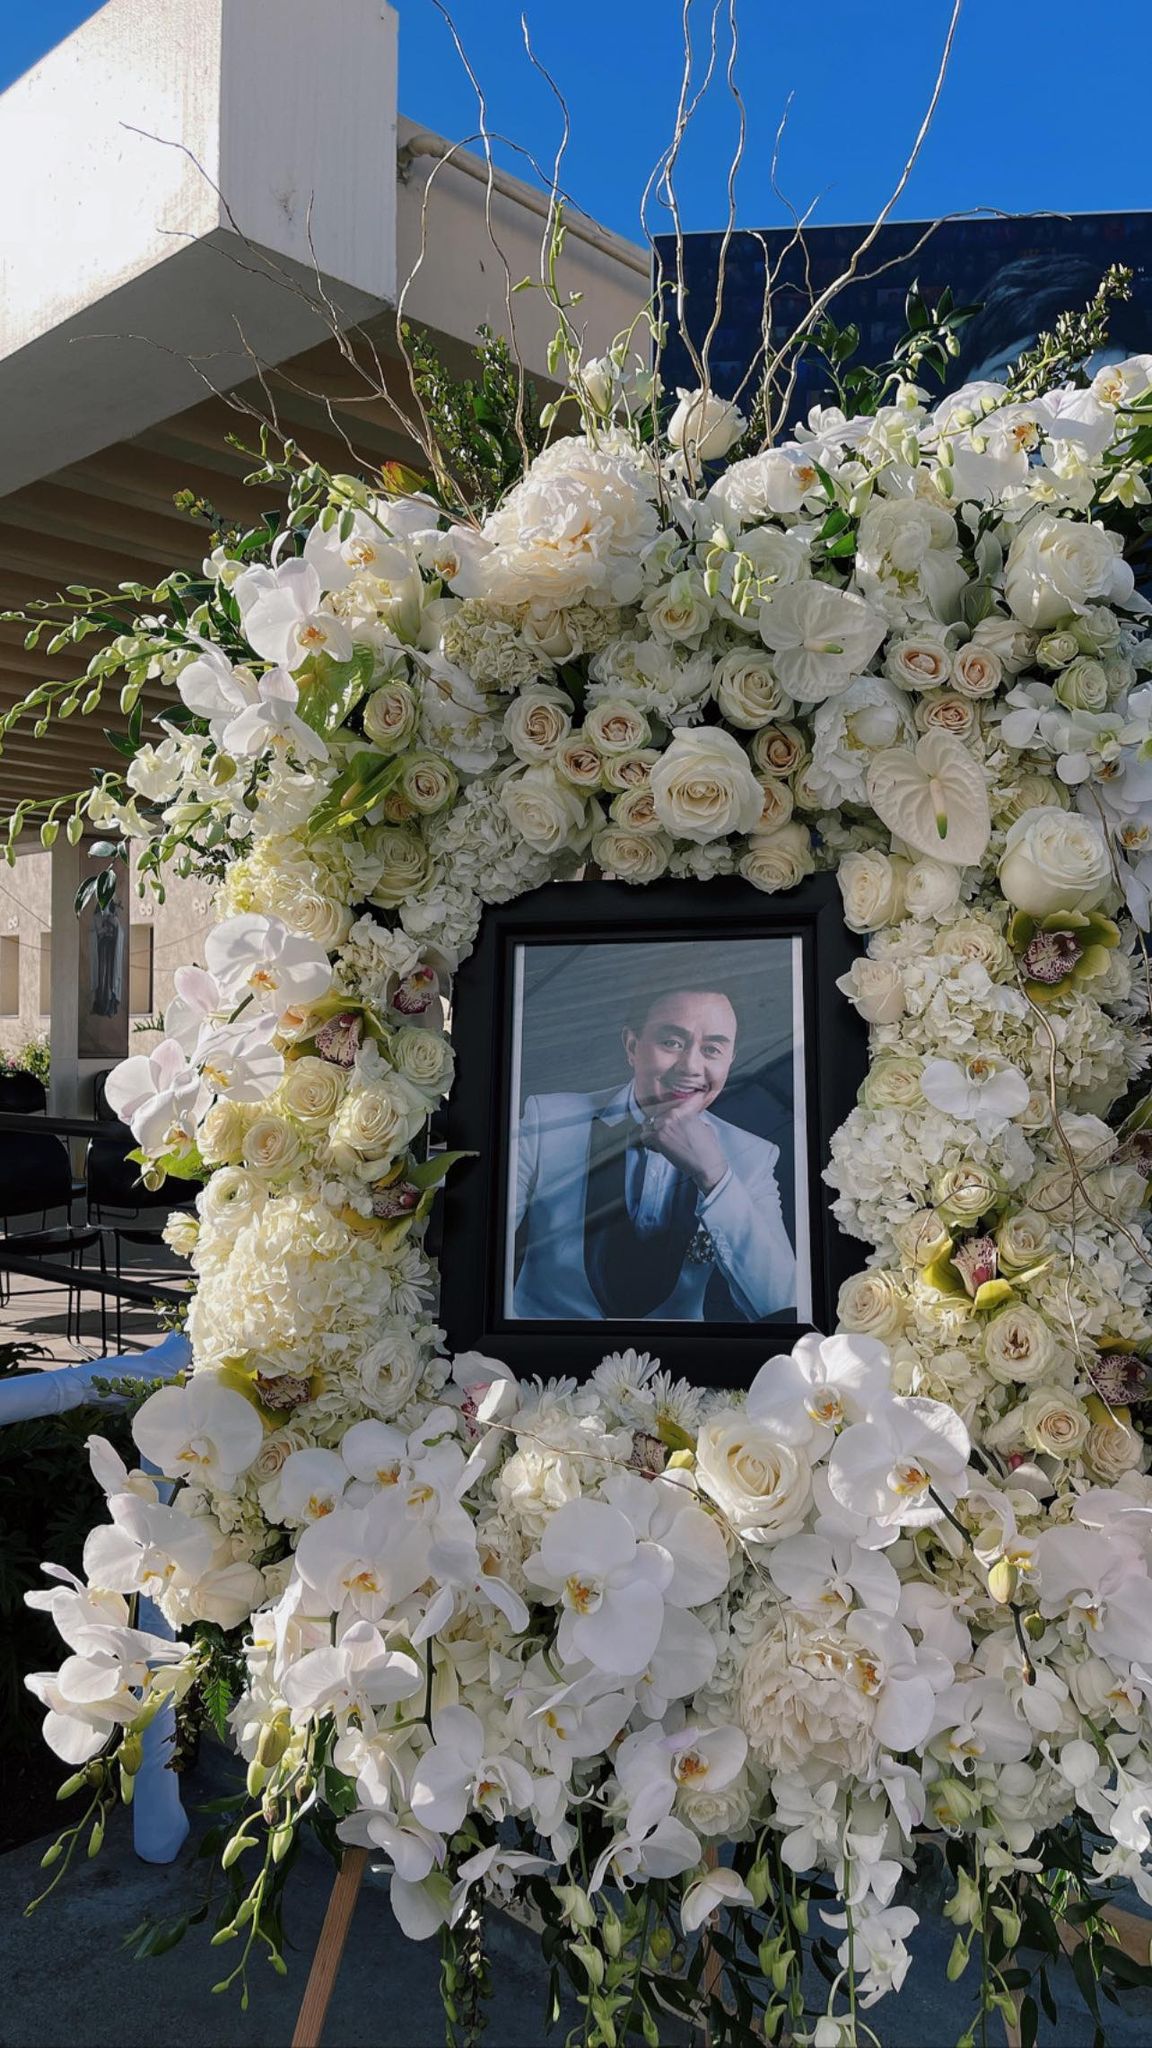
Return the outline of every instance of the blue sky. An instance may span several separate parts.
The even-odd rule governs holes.
[[[1145,144],[1142,70],[1147,44],[1147,0],[1111,0],[1094,14],[1070,0],[967,0],[938,117],[896,217],[915,218],[985,206],[1012,212],[1152,207],[1152,179]],[[782,186],[801,211],[820,195],[816,221],[870,219],[891,192],[928,95],[949,13],[948,0],[921,0],[920,7],[858,0],[739,0],[742,47],[739,72],[753,130],[737,194],[742,226],[773,225],[785,217],[769,186],[772,137],[790,90],[795,98],[782,160]],[[681,0],[581,0],[578,6],[524,0],[535,48],[566,91],[574,122],[564,182],[585,209],[622,233],[638,233],[638,196],[671,130],[679,81]],[[556,104],[523,53],[518,0],[455,0],[453,13],[489,98],[489,122],[550,163],[559,134]],[[398,0],[401,25],[401,110],[455,139],[474,132],[476,101],[433,0]],[[685,148],[680,179],[684,225],[690,229],[722,225],[734,115],[718,80]],[[0,88],[94,11],[91,0],[0,0]],[[693,0],[699,47],[705,44],[712,0]],[[503,151],[504,162],[530,176],[522,161]],[[340,0],[325,0],[337,21]]]

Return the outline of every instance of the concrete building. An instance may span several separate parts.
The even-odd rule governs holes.
[[[542,192],[486,165],[399,116],[397,15],[383,0],[340,0],[338,12],[304,0],[112,0],[0,97],[0,180],[23,195],[0,233],[0,607],[18,607],[75,583],[108,591],[201,562],[207,527],[172,501],[184,489],[246,524],[275,503],[242,484],[253,463],[228,437],[256,446],[258,412],[328,467],[369,472],[387,460],[422,461],[395,410],[410,405],[396,313],[429,332],[450,367],[461,368],[480,321],[506,333],[514,306],[517,348],[544,397],[551,393],[546,354],[554,322],[540,291],[508,296],[509,284],[537,274],[548,201]],[[71,908],[88,853],[59,838],[49,855],[26,833],[15,869],[0,869],[0,1052],[51,1030],[54,1109],[88,1110],[93,1079],[118,1053],[96,1050],[81,994],[106,967],[121,994],[115,1030],[131,1024],[133,1050],[153,1042],[141,1028],[166,1002],[175,965],[195,958],[212,909],[200,884],[174,881],[164,906],[133,899],[127,939],[84,930]],[[578,293],[588,352],[597,353],[633,319],[649,288],[645,253],[581,216],[569,214],[563,288]],[[0,817],[22,800],[76,791],[117,758],[102,729],[120,723],[115,706],[34,739],[27,721],[5,736],[0,754]],[[0,715],[37,683],[73,680],[95,643],[53,654],[25,647],[22,627],[0,621]],[[161,688],[147,688],[145,713],[167,702]]]

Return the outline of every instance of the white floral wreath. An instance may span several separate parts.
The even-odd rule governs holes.
[[[934,407],[911,385],[871,417],[820,411],[792,441],[719,467],[744,425],[722,400],[683,393],[663,447],[636,432],[620,362],[579,379],[584,431],[549,444],[481,525],[337,478],[263,550],[254,534],[216,550],[204,585],[140,623],[125,659],[168,680],[184,712],[87,803],[87,816],[222,880],[204,971],[184,969],[158,1051],[126,1060],[107,1085],[152,1171],[210,1173],[197,1204],[167,1235],[194,1264],[193,1372],[140,1407],[134,1437],[177,1495],[93,1446],[112,1521],[89,1539],[85,1582],[41,1594],[72,1654],[34,1682],[49,1739],[102,1809],[157,1700],[239,1660],[230,1725],[249,1777],[225,1863],[264,1841],[225,1925],[276,1952],[266,1913],[293,1830],[327,1813],[391,1864],[393,1911],[412,1936],[465,1925],[480,1892],[529,1890],[577,1971],[596,2041],[685,1997],[668,1951],[723,1906],[756,1923],[758,2004],[800,2016],[805,1900],[825,1899],[837,1954],[829,2026],[902,1981],[914,1911],[892,1900],[922,1836],[946,1848],[960,1965],[977,1931],[1014,1949],[1022,1887],[1063,1900],[1069,1833],[1085,1829],[1088,1880],[1132,1879],[1150,1904],[1152,1489],[1140,1416],[1152,1331],[1145,1207],[1152,1146],[1140,1112],[1107,1121],[1147,1059],[1152,687],[1127,541],[1149,490],[1129,452],[1152,357],[1025,401],[982,383]],[[632,1351],[606,1359],[587,1384],[515,1381],[497,1360],[443,1356],[421,1227],[440,1170],[412,1150],[453,1075],[442,1000],[484,909],[588,862],[627,882],[736,873],[769,893],[834,867],[849,925],[869,946],[840,987],[872,1027],[870,1072],[828,1165],[840,1225],[872,1248],[839,1300],[839,1333],[768,1361],[747,1395],[704,1394]],[[191,1638],[175,1651],[133,1625],[140,1593]]]

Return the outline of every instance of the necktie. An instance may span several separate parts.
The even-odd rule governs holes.
[[[696,1189],[687,1176],[676,1173],[665,1227],[642,1237],[629,1214],[626,1199],[626,1160],[637,1127],[629,1120],[613,1125],[596,1118],[591,1124],[584,1226],[585,1268],[593,1291],[607,1320],[632,1320],[645,1317],[671,1294],[681,1273],[696,1226]]]

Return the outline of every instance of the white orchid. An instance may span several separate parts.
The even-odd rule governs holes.
[[[200,1073],[191,1065],[183,1047],[173,1038],[164,1038],[152,1053],[133,1055],[113,1068],[105,1080],[105,1096],[110,1108],[129,1126],[141,1150],[154,1154],[187,1148],[194,1141],[199,1116],[209,1100]]]
[[[455,1833],[470,1810],[479,1811],[498,1824],[509,1815],[528,1812],[534,1792],[530,1772],[508,1750],[493,1751],[480,1718],[466,1706],[448,1706],[435,1714],[433,1743],[420,1760],[411,1777],[409,1794],[412,1813],[422,1824],[450,1836]]]
[[[627,1515],[607,1503],[586,1498],[568,1502],[551,1517],[539,1550],[526,1560],[524,1570],[527,1581],[555,1598],[562,1609],[556,1647],[564,1665],[586,1660],[607,1673],[634,1677],[646,1668],[657,1646],[663,1625],[665,1592],[676,1570],[669,1552],[653,1543],[639,1542]]]
[[[293,672],[308,659],[322,654],[339,663],[351,659],[354,644],[347,628],[333,612],[323,607],[321,580],[312,562],[293,557],[273,569],[257,566],[245,571],[234,583],[233,594],[240,609],[242,630],[251,647],[262,659]]]
[[[231,1007],[249,1001],[280,1016],[289,1008],[304,1008],[322,998],[331,986],[332,972],[324,947],[291,931],[280,918],[256,913],[244,913],[224,921],[210,932],[205,947],[206,964],[217,984],[224,1002]]]
[[[132,1421],[133,1437],[140,1451],[159,1470],[171,1478],[182,1478],[223,1491],[231,1490],[256,1457],[263,1443],[263,1426],[254,1405],[241,1394],[225,1386],[208,1373],[193,1374],[183,1387],[161,1387],[145,1401]]]
[[[333,1713],[339,1722],[352,1715],[362,1724],[368,1722],[376,1708],[408,1699],[424,1687],[424,1672],[415,1659],[404,1651],[388,1649],[378,1629],[368,1621],[353,1622],[334,1645],[314,1649],[286,1666],[279,1681],[286,1702],[295,1715],[307,1722]]]
[[[946,1114],[973,1125],[982,1139],[991,1140],[1004,1126],[1028,1107],[1031,1086],[1023,1073],[1012,1064],[993,1055],[978,1052],[962,1063],[942,1058],[926,1060],[919,1076],[922,1094],[931,1105]]]
[[[890,1365],[888,1351],[878,1340],[866,1336],[842,1333],[826,1338],[810,1334],[800,1338],[790,1353],[770,1359],[758,1371],[748,1392],[747,1413],[756,1421],[769,1425],[783,1443],[804,1445],[815,1458],[832,1442],[835,1431],[847,1422],[866,1420],[873,1408],[886,1402],[890,1389]]]
[[[297,713],[300,690],[287,669],[275,668],[266,672],[257,682],[252,699],[223,730],[220,743],[227,754],[240,758],[256,758],[271,750],[291,755],[301,764],[327,761],[328,751],[326,743]]]
[[[828,1481],[831,1494],[843,1507],[883,1529],[927,1527],[943,1519],[945,1511],[968,1489],[969,1435],[959,1415],[945,1404],[920,1397],[896,1397],[869,1421],[849,1425],[835,1444],[829,1458]]]
[[[803,1613],[831,1623],[857,1607],[872,1615],[895,1617],[899,1606],[901,1591],[900,1575],[879,1551],[866,1550],[846,1536],[827,1537],[810,1533],[786,1538],[772,1547],[766,1564],[774,1586]]]
[[[672,1811],[678,1792],[715,1792],[725,1788],[745,1765],[749,1744],[742,1729],[729,1725],[706,1726],[690,1724],[669,1734],[653,1726],[625,1738],[615,1758],[616,1774],[627,1809],[629,1831],[642,1834]]]
[[[84,1570],[91,1587],[127,1593],[142,1592],[159,1602],[170,1592],[182,1592],[196,1585],[213,1564],[217,1538],[207,1520],[189,1515],[176,1506],[144,1502],[131,1493],[109,1499],[110,1523],[95,1528],[84,1543]]]
[[[1122,1667],[1147,1660],[1147,1645],[1152,1638],[1152,1580],[1129,1545],[1099,1531],[1080,1528],[1050,1528],[1041,1533],[1035,1548],[1041,1613],[1063,1616],[1097,1654]]]
[[[131,1724],[140,1715],[153,1684],[153,1668],[181,1665],[187,1659],[186,1647],[146,1631],[107,1626],[86,1630],[86,1653],[69,1656],[56,1672],[30,1674],[24,1682],[48,1710],[41,1730],[51,1750],[75,1768],[100,1752],[116,1727]],[[155,1691],[180,1691],[183,1686],[158,1674],[155,1680]]]
[[[735,1870],[720,1865],[695,1881],[686,1889],[680,1904],[681,1926],[686,1934],[694,1933],[715,1913],[726,1907],[754,1905],[753,1895]]]

